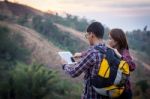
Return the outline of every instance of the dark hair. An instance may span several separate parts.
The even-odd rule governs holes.
[[[123,30],[119,29],[113,29],[109,32],[111,33],[109,33],[112,38],[113,39],[118,43],[119,49],[117,50],[129,49],[126,37],[125,32],[124,34]]]
[[[104,29],[103,25],[99,22],[94,22],[92,23],[88,26],[87,31],[88,33],[93,32],[91,33],[96,34],[94,35],[98,38],[103,38],[104,33]]]

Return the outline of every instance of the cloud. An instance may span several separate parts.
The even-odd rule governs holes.
[[[95,13],[110,14],[116,16],[116,15],[121,16],[137,16],[150,15],[150,13],[147,12],[150,12],[150,1],[148,0],[117,0],[86,0],[57,0],[57,2],[56,1],[56,0],[54,1],[59,4],[55,4],[58,5],[60,5],[53,8],[56,10],[58,9],[65,12],[74,13],[87,13],[91,14],[90,13],[94,14]]]

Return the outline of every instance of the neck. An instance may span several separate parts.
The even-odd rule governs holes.
[[[120,54],[121,52],[121,48],[120,50],[119,46],[114,47],[117,49]]]
[[[95,45],[102,44],[103,42],[103,40],[101,39],[95,39],[93,43]]]

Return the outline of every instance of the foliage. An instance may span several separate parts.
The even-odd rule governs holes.
[[[5,20],[9,17],[7,15],[1,14],[0,15],[0,20]]]
[[[48,98],[61,99],[61,98],[57,96],[68,96],[74,87],[70,82],[64,80],[64,81],[59,78],[58,74],[51,69],[42,65],[35,64],[27,65],[23,63],[18,62],[16,66],[11,70],[10,70],[6,80],[4,82],[4,78],[0,83],[0,98],[5,99],[44,99]]]
[[[19,18],[18,17],[17,23],[23,25],[25,25],[27,23],[29,16],[30,15],[26,14],[25,15]]]
[[[27,61],[27,59],[29,55],[29,51],[22,46],[21,44],[23,41],[23,37],[20,35],[16,33],[9,33],[11,32],[7,27],[1,26],[0,27],[0,64],[4,64],[3,65],[9,61],[9,63],[13,63],[17,60],[23,61]]]
[[[50,15],[49,19],[50,17],[52,19],[54,23],[58,23],[64,25],[68,27],[70,27],[77,30],[82,32],[86,30],[86,29],[89,24],[89,23],[86,18],[82,17],[84,18],[78,18],[80,17],[69,14],[66,14],[66,17],[59,16],[58,14],[54,15]]]
[[[145,53],[145,55],[150,56],[149,50],[150,52],[150,45],[149,47],[150,43],[150,38],[149,40],[150,36],[150,31],[135,30],[131,32],[128,32],[127,35],[128,41],[129,43],[131,48],[135,50],[139,51],[143,53]]]
[[[150,87],[147,81],[148,80],[142,80],[140,82],[139,80],[136,84],[136,85],[141,87],[140,88],[144,94],[148,88],[149,90]]]
[[[73,52],[74,52],[85,49],[85,48],[87,45],[87,44],[83,42],[78,38],[71,36],[69,33],[61,31],[54,25],[53,24],[52,20],[50,19],[43,19],[42,17],[38,16],[37,16],[33,18],[33,28],[38,31],[38,32],[42,34],[51,41],[57,46],[63,49],[72,51]],[[76,46],[77,45],[79,46]]]
[[[63,80],[59,77],[57,73],[49,68],[43,65],[33,64],[29,65],[25,64],[26,62],[26,57],[29,53],[26,52],[26,48],[25,50],[23,46],[22,48],[23,38],[19,35],[17,35],[11,31],[6,27],[0,26],[0,34],[1,32],[0,39],[0,65],[0,76],[1,80],[0,85],[0,99],[47,99],[51,98],[56,99],[69,98],[73,96],[74,96],[74,99],[80,95],[79,92],[80,92],[78,89],[76,94],[74,94],[78,85],[71,84],[69,81]],[[75,89],[75,91],[73,90],[71,89]]]

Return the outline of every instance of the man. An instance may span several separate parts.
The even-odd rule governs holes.
[[[103,43],[104,28],[101,23],[97,22],[93,22],[92,25],[91,23],[87,29],[87,34],[84,36],[88,39],[90,46],[90,48],[88,50],[81,54],[81,59],[76,63],[71,65],[67,64],[63,61],[64,65],[62,66],[63,70],[67,72],[71,77],[76,77],[80,75],[81,73],[85,73],[84,80],[84,91],[82,97],[82,99],[108,99],[110,98],[101,95],[95,92],[95,91],[92,87],[90,83],[90,78],[96,76],[98,72],[99,66],[100,63],[102,58],[102,54],[97,50],[95,48],[96,46],[100,47],[105,50],[107,49]],[[80,56],[79,54],[79,52],[77,56]]]

